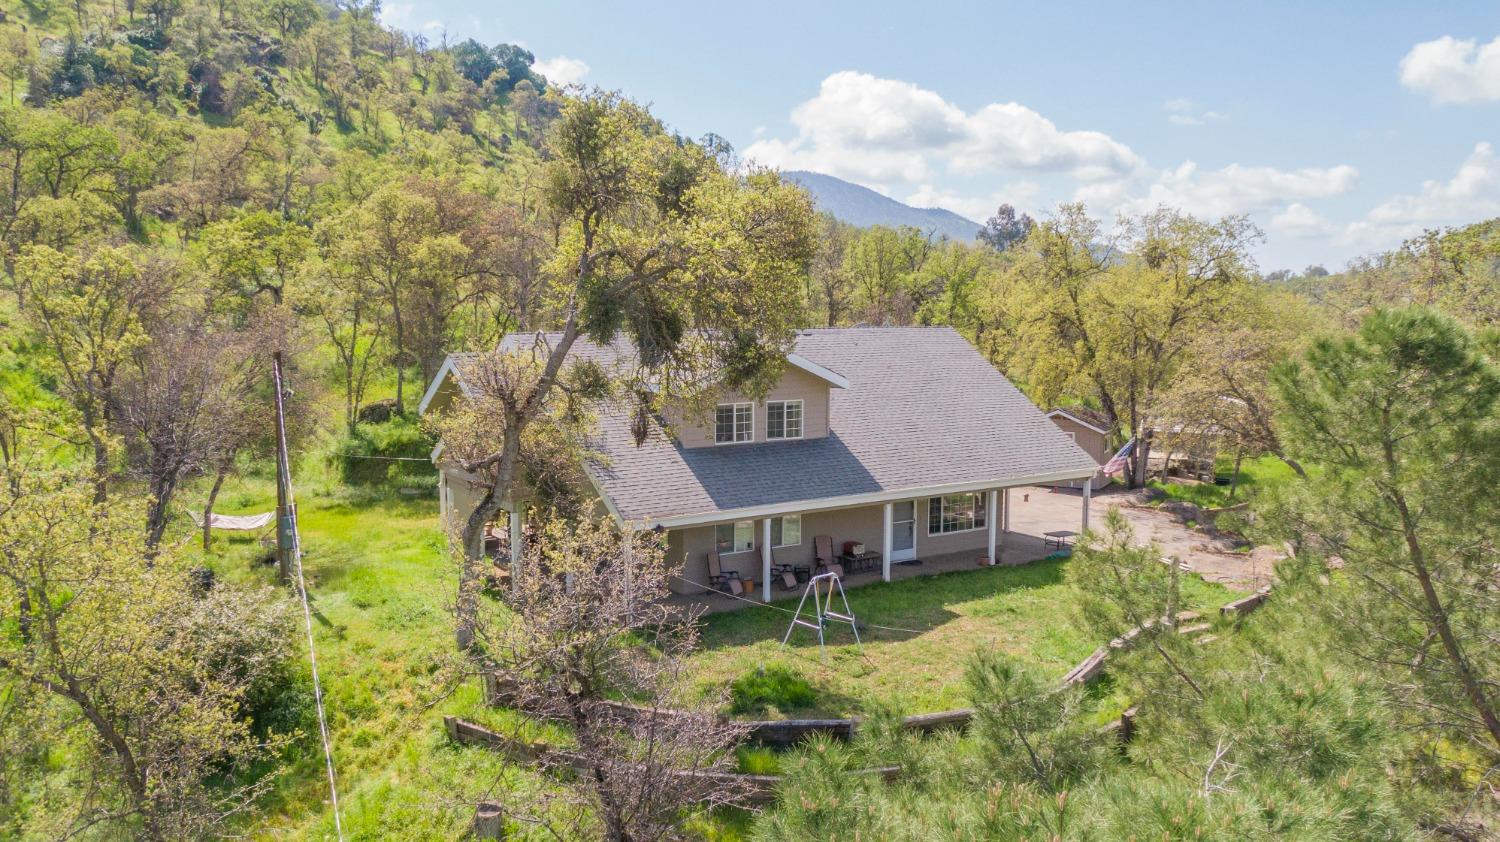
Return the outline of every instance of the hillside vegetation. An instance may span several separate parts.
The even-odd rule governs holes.
[[[1004,206],[974,237],[945,239],[919,227],[841,224],[777,174],[743,167],[720,137],[683,138],[621,93],[557,89],[516,44],[435,43],[380,26],[376,3],[305,0],[0,0],[0,474],[0,838],[329,838],[334,826],[298,594],[279,579],[257,537],[200,533],[192,515],[265,513],[276,505],[273,366],[280,362],[316,646],[348,839],[450,839],[465,834],[479,798],[496,798],[515,838],[998,839],[1474,839],[1495,828],[1494,771],[1500,756],[1496,477],[1500,477],[1500,221],[1429,233],[1338,273],[1262,276],[1252,256],[1261,234],[1243,217],[1205,221],[1166,207],[1109,226],[1077,204],[1035,220]],[[664,593],[670,570],[650,535],[624,539],[579,506],[577,466],[600,403],[628,412],[641,436],[671,401],[698,412],[721,383],[753,394],[775,380],[800,326],[951,324],[1039,404],[1083,405],[1104,422],[1114,446],[1136,440],[1128,481],[1145,485],[1150,451],[1210,430],[1245,471],[1246,538],[1290,550],[1268,608],[1191,640],[1158,619],[1223,603],[1222,592],[1183,578],[1112,517],[1068,559],[1025,570],[957,573],[915,601],[902,582],[871,591],[870,606],[934,628],[872,636],[854,689],[807,683],[762,640],[771,620],[725,615],[669,641],[638,595]],[[481,515],[442,535],[429,456],[439,435],[492,514],[517,483],[538,490],[527,565],[573,573],[578,593],[541,574],[510,595],[490,589]],[[713,715],[735,704],[871,714],[858,740],[776,753],[730,752],[736,735]],[[553,343],[482,356],[480,386],[438,418],[416,418],[415,406],[450,351],[492,352],[503,334],[545,330]],[[443,713],[568,748],[587,773],[543,771],[445,738]],[[698,769],[773,768],[789,776],[777,802],[753,813],[684,791],[678,761]],[[1077,656],[1150,620],[1152,629],[1092,687],[1058,691],[1051,682]],[[968,731],[917,737],[890,726],[901,705],[963,703],[978,711]],[[657,733],[591,716],[620,700],[703,707]],[[615,377],[569,354],[580,338],[630,344],[642,364]],[[483,703],[475,673],[500,669],[518,690],[509,709]],[[1141,707],[1128,745],[1098,726],[1131,705]],[[1005,623],[1017,626],[1004,654],[976,645]],[[895,762],[900,781],[848,773]],[[701,687],[672,682],[705,663]],[[629,572],[635,592],[599,572]],[[1173,492],[1218,504],[1218,491]]]

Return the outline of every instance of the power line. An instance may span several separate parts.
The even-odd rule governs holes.
[[[284,530],[290,541],[289,553],[293,561],[298,592],[303,611],[315,701],[337,839],[343,842],[343,838],[335,769],[327,720],[316,655],[312,618],[303,569],[300,536],[292,487],[285,432],[282,371],[279,352],[275,355],[273,368],[276,393],[279,468],[278,479],[285,511],[283,516],[290,528]]]
[[[334,455],[341,458],[350,459],[376,460],[383,461],[409,461],[429,463],[433,460],[427,457],[399,457],[377,456],[340,453]]]

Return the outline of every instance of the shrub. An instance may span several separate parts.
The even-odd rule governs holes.
[[[780,756],[774,749],[742,745],[736,748],[737,766],[739,771],[744,774],[769,775],[780,775]]]
[[[435,441],[415,423],[403,417],[397,417],[383,424],[358,424],[356,429],[337,440],[332,458],[343,482],[349,485],[371,485],[435,477],[435,469],[428,460]]]
[[[730,686],[733,713],[743,713],[770,708],[787,710],[811,706],[816,698],[816,692],[808,681],[792,668],[781,665],[768,667],[761,666],[733,681]]]

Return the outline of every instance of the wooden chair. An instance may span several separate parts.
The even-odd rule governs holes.
[[[844,569],[836,560],[833,549],[833,541],[830,535],[819,535],[814,537],[815,561],[818,573],[827,572],[833,572],[841,579],[844,575]]]
[[[739,571],[730,571],[726,574],[722,569],[720,554],[716,551],[710,551],[707,555],[707,563],[709,578],[709,583],[712,588],[726,593],[737,595],[743,592],[743,587]]]

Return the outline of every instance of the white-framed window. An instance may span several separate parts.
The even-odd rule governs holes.
[[[795,514],[772,518],[771,525],[771,543],[774,548],[797,546],[801,545],[801,526],[800,515]]]
[[[754,405],[750,403],[717,404],[715,416],[715,444],[748,442],[753,440]]]
[[[748,551],[754,548],[755,522],[748,520],[715,525],[716,549],[721,555]]]
[[[929,514],[928,535],[936,535],[980,529],[986,527],[987,503],[987,492],[972,492],[932,498],[928,500]]]
[[[803,437],[803,401],[799,400],[772,401],[767,403],[767,439],[799,439]]]

